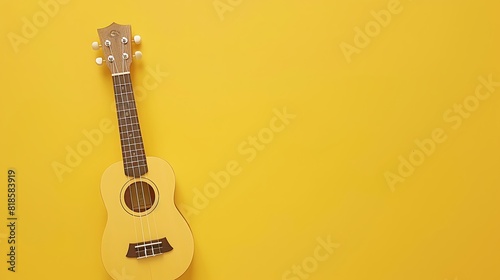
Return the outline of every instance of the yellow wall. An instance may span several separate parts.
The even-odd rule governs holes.
[[[100,242],[106,218],[99,191],[100,176],[106,167],[121,158],[109,71],[93,64],[99,53],[90,49],[90,43],[98,38],[95,30],[114,22],[132,25],[133,32],[143,36],[143,61],[134,62],[132,72],[147,153],[170,161],[177,175],[176,202],[189,221],[195,237],[195,256],[191,267],[181,279],[250,279],[433,280],[500,279],[499,171],[500,167],[500,83],[500,22],[498,1],[412,1],[408,0],[262,1],[235,0],[173,1],[119,1],[34,0],[28,1],[4,1],[0,28],[2,57],[2,90],[0,166],[2,186],[0,196],[0,279],[108,279],[100,260]],[[8,271],[7,183],[9,167],[16,169],[16,273]],[[225,172],[228,164],[238,164],[239,169],[226,186],[214,186],[213,173]],[[84,151],[84,156],[70,157],[71,151]],[[88,133],[96,134],[93,144],[86,138]],[[125,273],[122,280],[133,280]]]

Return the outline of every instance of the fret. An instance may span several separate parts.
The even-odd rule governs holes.
[[[120,133],[125,132],[132,132],[139,131],[140,127],[139,128],[139,123],[133,121],[129,119],[118,119],[119,123],[122,123],[119,125],[119,129]],[[135,121],[137,121],[136,119]]]
[[[121,100],[125,100],[123,99],[129,100],[128,97],[130,96],[127,94],[133,93],[133,89],[128,85],[124,85],[120,86],[116,86],[115,89],[115,95]]]
[[[121,141],[122,145],[122,153],[123,155],[128,157],[128,156],[132,157],[133,156],[144,155],[143,146],[143,144],[141,143],[136,142],[134,143],[125,143]]]
[[[130,96],[129,95],[133,93],[134,92],[127,92],[129,93],[118,94],[116,95],[116,99],[119,100],[115,103],[120,104],[127,104],[127,105],[133,102],[133,100],[126,99]]]
[[[140,136],[141,135],[140,130],[136,129],[130,129],[126,130],[120,131],[120,136],[122,137],[126,137],[126,136],[130,137],[135,136],[133,137],[138,136]],[[132,136],[130,135],[133,134]]]
[[[146,161],[144,160],[145,161],[135,162],[126,162],[124,166],[124,168],[128,169],[129,170],[136,168],[141,169],[146,167]]]
[[[141,155],[144,155],[143,146],[143,144],[141,143],[133,143],[135,144],[126,145],[122,145],[123,149],[122,150],[122,154],[127,157],[133,157]]]
[[[114,85],[115,89],[119,89],[120,91],[120,93],[127,92],[131,92],[132,90],[132,86],[130,82],[126,82],[126,81],[122,83],[118,83]]]
[[[115,103],[118,105],[125,105],[123,106],[128,108],[131,102],[132,101],[127,100],[123,101],[124,100],[120,101],[116,101]],[[119,98],[121,98],[120,96]]]
[[[130,78],[130,74],[126,72],[126,74],[113,76],[113,80],[115,95],[115,101],[118,120],[123,161],[125,175],[133,177],[139,177],[147,172],[147,165],[146,156],[137,113],[132,84]]]
[[[138,167],[147,167],[147,163],[146,159],[138,159],[128,158],[124,158],[124,166],[125,168]]]
[[[119,118],[124,119],[135,117],[137,116],[137,111],[135,110],[125,109],[123,110],[117,110],[118,116]]]
[[[120,139],[126,139],[137,138],[141,137],[141,136],[138,130],[123,130],[125,131],[120,131]]]
[[[128,162],[141,161],[144,159],[143,155],[136,155],[134,156],[123,156],[124,162]]]
[[[123,135],[121,139],[123,141],[129,141],[126,143],[139,143],[141,140],[141,136],[133,136],[133,134],[129,133],[127,133]]]
[[[116,104],[116,111],[117,113],[124,112],[128,112],[126,111],[130,112],[131,110],[130,106],[130,102],[121,102]]]
[[[145,163],[146,161],[146,159],[142,157],[138,157],[134,156],[135,157],[125,157],[124,164],[139,163]]]
[[[117,109],[117,111],[118,113],[123,112],[130,112],[131,109],[127,107],[129,106],[127,105],[126,106],[124,105],[123,106],[128,108],[123,108]],[[128,103],[128,102],[126,103],[120,103],[119,106],[121,106],[121,104],[129,104]]]
[[[131,85],[125,84],[123,85],[115,86],[115,91],[117,96],[121,98],[127,98],[128,96],[128,94],[133,93],[133,91]]]
[[[119,122],[121,122],[120,128],[125,128],[129,130],[131,130],[135,128],[136,127],[129,127],[131,126],[135,126],[139,125],[137,118],[137,115],[134,116],[125,118],[119,118]]]
[[[140,144],[134,143],[130,144],[126,144],[122,143],[122,145],[124,148],[122,151],[122,155],[125,157],[134,157],[143,156],[144,154],[144,152],[142,152],[143,148],[144,147]]]
[[[124,163],[125,167],[125,168],[142,167],[146,165],[147,164],[146,160],[140,160],[138,161],[127,161]]]

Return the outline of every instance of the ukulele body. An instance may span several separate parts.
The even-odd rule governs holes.
[[[148,172],[139,178],[129,177],[125,175],[122,161],[113,164],[104,172],[101,182],[101,193],[108,215],[107,221],[102,240],[101,255],[104,266],[109,275],[116,280],[126,279],[143,280],[165,280],[176,279],[182,275],[190,265],[194,251],[194,243],[192,233],[186,221],[174,204],[175,175],[171,167],[165,160],[154,157],[147,157]]]

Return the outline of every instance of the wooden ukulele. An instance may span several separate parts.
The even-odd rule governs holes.
[[[140,280],[144,279],[153,280],[175,279],[182,275],[190,265],[194,251],[193,237],[189,226],[174,204],[175,177],[171,166],[164,160],[154,157],[146,157],[134,97],[130,74],[130,66],[132,62],[131,47],[131,26],[113,23],[107,27],[98,30],[104,56],[95,60],[99,64],[105,62],[111,72],[118,118],[122,155],[123,160],[108,167],[102,176],[101,185],[101,193],[108,215],[107,223],[103,235],[101,253],[104,266],[109,275],[115,280],[128,279]],[[95,41],[92,45],[95,50],[101,46]],[[135,36],[134,43],[140,43],[140,36]]]

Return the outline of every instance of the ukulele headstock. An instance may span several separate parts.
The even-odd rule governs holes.
[[[96,62],[99,66],[105,61],[106,64],[112,75],[122,73],[129,72],[132,61],[132,41],[136,44],[140,44],[142,38],[138,35],[134,36],[134,40],[131,40],[131,25],[121,25],[113,22],[111,25],[97,30],[99,36],[100,44],[96,42],[92,42],[92,47],[95,51],[101,47],[103,52],[103,57],[97,57]],[[136,51],[134,56],[138,59],[142,57],[142,53],[140,51]]]

